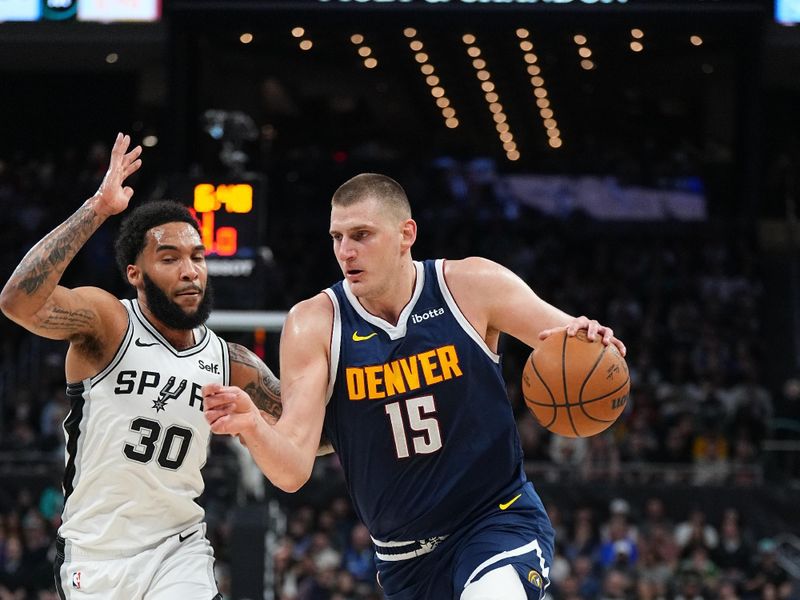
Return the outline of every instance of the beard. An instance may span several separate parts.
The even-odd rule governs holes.
[[[191,330],[204,323],[208,318],[213,306],[213,290],[210,281],[207,281],[201,302],[196,310],[192,313],[187,313],[178,304],[171,300],[167,296],[152,280],[147,274],[143,274],[145,299],[150,310],[156,318],[170,328],[180,330]]]

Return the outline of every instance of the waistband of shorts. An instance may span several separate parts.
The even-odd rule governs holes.
[[[207,525],[204,521],[191,525],[149,546],[135,546],[129,549],[123,549],[114,551],[89,549],[57,534],[56,539],[56,553],[69,559],[74,558],[80,558],[92,560],[102,560],[123,559],[132,557],[152,549],[173,538],[176,544],[188,538],[194,532],[199,532],[202,537],[206,537]]]
[[[67,539],[65,539],[60,535],[56,535],[56,549],[57,555],[65,557],[69,560],[79,558],[93,560],[101,560],[122,559],[129,558],[138,554],[141,550],[126,552],[117,552],[90,550],[79,546]]]
[[[427,554],[431,552],[443,541],[449,536],[443,535],[418,540],[406,541],[392,541],[390,542],[378,540],[372,537],[372,540],[375,546],[375,554],[378,559],[389,562],[406,560]]]

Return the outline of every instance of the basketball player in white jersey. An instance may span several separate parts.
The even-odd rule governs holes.
[[[108,217],[126,211],[134,190],[123,182],[141,166],[141,147],[129,151],[129,136],[117,135],[108,171],[96,194],[28,252],[0,293],[0,307],[9,318],[42,337],[69,341],[65,367],[71,411],[64,424],[66,433],[65,506],[57,543],[55,574],[57,591],[62,599],[187,600],[220,598],[213,574],[213,551],[205,535],[204,511],[195,501],[204,488],[200,470],[206,460],[211,430],[203,414],[202,386],[212,382],[242,386],[262,410],[262,417],[276,421],[281,411],[278,380],[254,354],[243,347],[223,341],[203,325],[212,307],[204,250],[196,221],[184,205],[170,201],[146,203],[131,212],[123,223],[116,244],[117,263],[136,292],[136,300],[120,300],[101,289],[90,287],[66,288],[58,284],[62,274],[80,248]]]

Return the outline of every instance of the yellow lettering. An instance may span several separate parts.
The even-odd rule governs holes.
[[[420,385],[419,375],[416,354],[407,358],[398,359],[406,381],[410,390],[418,389]]]
[[[424,352],[395,360],[385,364],[362,367],[347,367],[346,372],[346,383],[350,400],[379,399],[390,397],[418,389],[424,386],[429,386],[463,375],[455,345],[448,345]]]
[[[437,352],[434,350],[433,350],[418,354],[418,357],[424,376],[427,385],[432,385],[442,381],[442,376],[434,374],[434,372],[439,365],[435,362],[432,363],[430,359],[434,357]]]
[[[406,387],[402,375],[402,373],[399,361],[396,360],[391,363],[384,364],[384,382],[387,396],[391,396],[400,393],[406,393]]]
[[[452,345],[448,345],[437,349],[437,354],[444,379],[450,379],[453,377],[459,377],[463,374],[458,363],[458,356],[455,347]]]
[[[367,391],[369,399],[376,399],[383,398],[387,395],[378,389],[378,388],[383,382],[380,375],[383,371],[383,365],[377,366],[369,366],[364,368],[367,384]]]
[[[366,396],[366,389],[363,369],[355,367],[348,367],[346,371],[346,377],[348,392],[350,400],[363,400]]]

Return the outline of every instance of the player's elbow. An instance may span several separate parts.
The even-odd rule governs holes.
[[[313,458],[310,460],[305,460],[299,461],[288,468],[281,469],[274,478],[270,478],[273,484],[284,492],[291,493],[297,492],[301,488],[308,482],[311,477],[314,463]]]
[[[0,293],[0,311],[7,317],[13,321],[20,322],[23,317],[22,311],[25,305],[21,300],[20,295],[15,287],[7,284]]]
[[[298,472],[290,473],[285,473],[280,476],[273,479],[272,483],[281,490],[287,493],[294,493],[300,490],[310,478],[311,473],[309,469],[308,473],[302,473]]]

